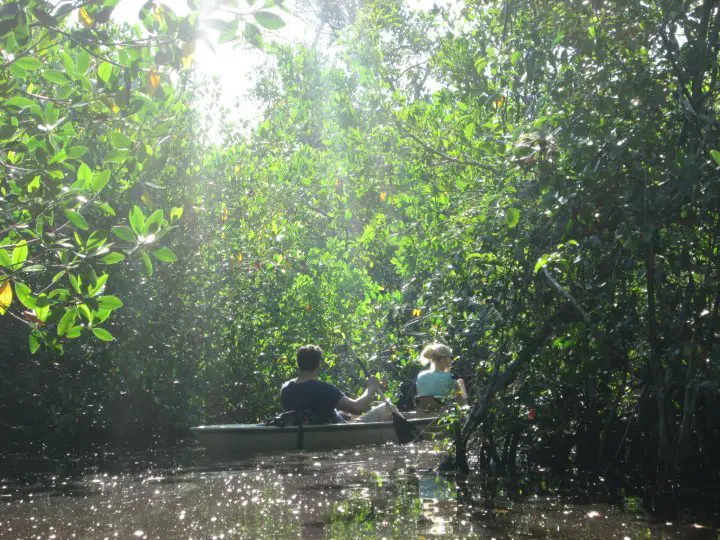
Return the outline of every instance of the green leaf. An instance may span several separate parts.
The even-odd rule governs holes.
[[[124,254],[117,252],[113,252],[106,255],[100,259],[101,263],[109,265],[116,264],[123,261],[126,258]]]
[[[79,337],[81,335],[83,327],[81,326],[74,326],[67,330],[66,335],[67,338],[72,339]]]
[[[515,228],[519,222],[520,216],[520,210],[516,208],[508,208],[505,213],[505,219],[506,225],[510,228]]]
[[[138,235],[143,235],[147,232],[145,225],[145,217],[141,209],[136,205],[134,205],[129,214],[129,221],[132,228],[134,232]]]
[[[104,163],[115,163],[122,164],[126,159],[128,154],[128,150],[124,149],[115,149],[107,153],[104,159]]]
[[[42,76],[47,80],[52,83],[63,85],[67,84],[70,82],[67,76],[63,72],[55,70],[49,69],[42,72]]]
[[[18,79],[26,79],[28,76],[28,72],[18,65],[19,64],[14,63],[10,65],[9,71],[12,76]]]
[[[97,305],[99,310],[103,310],[110,311],[117,309],[123,306],[123,304],[121,300],[115,296],[111,295],[107,295],[105,296],[101,296],[97,298]]]
[[[97,280],[95,284],[88,289],[88,296],[91,297],[95,296],[100,293],[104,286],[109,276],[107,273],[100,276]]]
[[[68,277],[74,290],[75,290],[77,294],[82,294],[82,289],[81,287],[82,283],[82,279],[80,276],[76,276],[72,274],[68,274]]]
[[[61,56],[64,68],[67,73],[72,76],[75,72],[75,68],[74,63],[70,55],[65,52],[63,52]]]
[[[170,131],[173,125],[173,121],[166,121],[159,124],[152,130],[151,135],[153,137],[159,137],[167,135]]]
[[[0,249],[0,266],[7,268],[9,268],[12,264],[12,262],[10,256],[6,250],[4,249]]]
[[[543,255],[543,256],[539,258],[534,267],[534,273],[536,273],[546,265],[548,261],[548,255]]]
[[[27,308],[31,310],[36,307],[36,302],[29,287],[23,283],[15,281],[15,294],[19,301]]]
[[[264,50],[264,44],[261,32],[254,24],[245,22],[245,29],[243,34],[245,39],[251,44],[260,50]]]
[[[153,266],[150,257],[146,251],[142,250],[141,255],[146,273],[149,278],[153,275]]]
[[[58,336],[62,336],[74,325],[77,318],[77,313],[74,308],[67,308],[63,316],[60,320],[57,327],[57,332]]]
[[[82,188],[89,186],[92,181],[93,175],[91,170],[88,165],[83,162],[78,169],[77,176],[78,185],[83,187]]]
[[[31,106],[36,105],[36,102],[24,97],[20,96],[15,96],[3,102],[5,107],[15,107],[20,109],[24,109]]]
[[[106,186],[110,179],[111,174],[111,170],[105,170],[94,174],[92,178],[92,188],[94,192],[99,192]]]
[[[712,157],[715,161],[717,165],[720,165],[720,152],[716,150],[711,150],[710,153]]]
[[[115,340],[111,333],[106,330],[102,328],[92,328],[92,331],[95,336],[102,341],[109,342]]]
[[[104,202],[97,206],[107,215],[112,216],[116,216],[116,213],[114,209],[109,203],[105,202]]]
[[[138,241],[135,234],[131,228],[126,226],[116,226],[111,229],[114,235],[122,240],[134,243]]]
[[[66,151],[67,155],[67,159],[77,159],[83,156],[88,150],[88,148],[83,146],[75,146],[67,149]]]
[[[264,27],[270,30],[276,30],[281,28],[285,26],[285,22],[278,16],[270,12],[266,11],[260,11],[255,13],[255,18],[258,23]]]
[[[73,225],[79,229],[84,230],[88,230],[89,226],[87,222],[83,216],[74,210],[67,209],[63,211],[67,218]]]
[[[90,65],[90,57],[88,52],[82,49],[77,55],[75,59],[76,71],[78,73],[85,73],[88,69]]]
[[[475,125],[474,123],[470,123],[465,126],[464,130],[464,134],[465,136],[468,140],[472,140],[475,132]]]
[[[171,263],[177,261],[177,257],[173,251],[166,247],[162,247],[152,253],[159,261],[164,262]]]
[[[111,138],[111,142],[114,147],[118,149],[130,149],[132,145],[132,140],[121,132],[112,132],[110,136]]]
[[[162,224],[164,218],[162,210],[158,209],[145,221],[144,228],[145,232],[148,233],[154,232],[155,234],[159,230]],[[151,231],[151,225],[156,225],[155,231]]]
[[[98,77],[106,83],[108,83],[113,71],[113,65],[108,62],[102,62],[98,68]]]
[[[29,335],[29,347],[31,354],[35,354],[39,348],[41,344],[40,340],[42,335],[38,330],[33,330]]]
[[[22,266],[22,264],[26,261],[28,254],[28,249],[26,240],[21,240],[15,248],[13,249],[11,259],[11,268],[15,270],[19,270]]]
[[[171,221],[174,221],[181,218],[183,214],[183,207],[172,207],[170,213],[170,217]]]
[[[14,63],[23,69],[28,71],[32,71],[42,68],[42,63],[35,58],[31,57],[23,57],[16,60]]]

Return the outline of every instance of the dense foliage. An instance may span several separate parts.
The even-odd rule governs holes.
[[[292,372],[294,347],[317,341],[328,353],[327,375],[352,392],[359,384],[350,357],[357,351],[395,384],[415,371],[414,360],[424,342],[439,338],[454,347],[476,399],[463,439],[472,446],[481,432],[485,456],[513,467],[517,452],[561,470],[569,464],[648,487],[648,503],[658,505],[663,494],[718,485],[720,350],[720,193],[717,110],[720,9],[711,1],[545,2],[506,0],[413,12],[399,0],[337,10],[318,1],[320,27],[332,27],[332,49],[274,45],[275,63],[261,74],[253,96],[265,112],[250,134],[223,124],[221,145],[213,144],[192,98],[215,91],[184,70],[179,77],[164,74],[187,63],[192,19],[165,18],[156,7],[144,33],[105,26],[98,37],[98,12],[73,5],[82,26],[46,19],[38,3],[0,12],[3,55],[1,125],[0,302],[4,302],[0,387],[3,439],[61,445],[161,436],[173,440],[195,422],[253,421],[277,410],[276,389]],[[281,23],[262,11],[256,21],[271,30]],[[245,27],[245,37],[257,46],[261,38],[256,26]],[[216,22],[226,39],[235,37],[228,23]]]

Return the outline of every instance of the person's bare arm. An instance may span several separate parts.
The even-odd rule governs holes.
[[[364,391],[358,398],[354,399],[344,396],[340,400],[336,406],[337,409],[356,415],[362,414],[369,406],[380,387],[380,383],[375,379],[373,378],[368,380],[367,388]]]

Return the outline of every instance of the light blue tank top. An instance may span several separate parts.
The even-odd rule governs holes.
[[[418,374],[416,382],[417,392],[417,396],[431,396],[439,398],[444,398],[452,395],[454,386],[454,378],[452,374],[448,372],[435,371],[431,370],[424,370]]]

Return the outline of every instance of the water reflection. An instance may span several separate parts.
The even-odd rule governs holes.
[[[71,474],[9,475],[6,471],[0,479],[0,538],[418,538],[422,537],[499,538],[523,536],[537,538],[625,538],[655,537],[716,538],[712,530],[652,522],[639,512],[624,512],[606,503],[575,505],[558,496],[532,495],[512,499],[501,483],[491,483],[484,479],[459,479],[439,475],[431,470],[439,460],[439,452],[430,443],[405,447],[387,446],[339,452],[315,453],[302,452],[256,458],[222,465],[206,461],[196,453],[170,463],[161,463],[141,469],[130,459],[126,471],[116,462],[107,467],[73,470]]]

